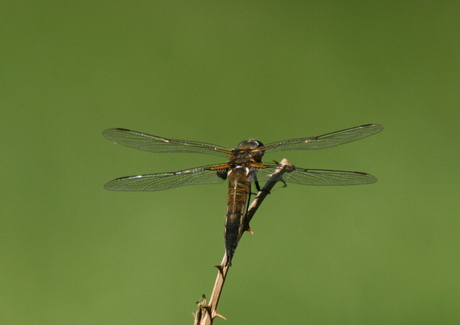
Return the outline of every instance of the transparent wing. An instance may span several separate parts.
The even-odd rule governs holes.
[[[103,135],[114,142],[129,147],[156,153],[199,153],[208,154],[226,157],[230,154],[230,150],[217,145],[193,141],[169,139],[144,133],[120,128],[114,128],[103,131]]]
[[[293,172],[283,174],[283,181],[290,183],[294,183],[303,185],[322,186],[336,186],[357,185],[368,184],[377,182],[377,178],[374,176],[366,173],[349,171],[314,169],[297,168],[297,166]],[[276,164],[263,164],[270,167],[258,169],[256,173],[258,181],[266,181],[275,170],[277,166]]]
[[[300,138],[271,143],[265,146],[265,153],[278,151],[297,150],[311,150],[328,148],[358,140],[369,136],[379,132],[383,129],[383,126],[376,124],[368,124],[347,129],[313,137]]]
[[[225,168],[216,169],[214,165],[210,165],[174,172],[170,172],[162,173],[131,176],[115,179],[105,184],[104,188],[108,190],[121,191],[160,191],[188,185],[215,184],[223,183],[227,174],[227,169]]]

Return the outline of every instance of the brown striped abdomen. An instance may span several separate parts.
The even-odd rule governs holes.
[[[232,171],[229,177],[229,184],[227,208],[227,212],[225,222],[225,245],[228,258],[227,261],[231,266],[231,261],[239,241],[244,230],[246,207],[248,196],[250,189],[250,183],[247,178],[246,168],[242,167],[235,167]]]

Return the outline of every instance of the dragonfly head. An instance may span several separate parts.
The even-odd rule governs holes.
[[[264,147],[263,143],[257,140],[253,139],[249,139],[244,141],[243,141],[238,144],[237,149],[243,150],[246,151],[250,151],[250,154],[255,160],[260,162],[261,159],[264,153],[264,150],[255,150],[255,149]]]

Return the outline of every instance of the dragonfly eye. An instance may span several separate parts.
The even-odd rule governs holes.
[[[249,139],[244,141],[243,141],[238,144],[238,147],[243,148],[249,148],[253,149],[265,146],[263,144],[263,143],[257,140],[253,139]]]
[[[258,147],[264,147],[264,144],[261,142],[257,140],[253,140],[253,141],[257,146]]]

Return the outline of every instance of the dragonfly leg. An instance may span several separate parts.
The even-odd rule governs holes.
[[[246,204],[245,218],[244,219],[243,232],[246,231],[251,232],[249,233],[253,234],[253,231],[250,229],[249,222],[246,217],[246,215],[248,211],[250,203],[251,195],[255,195],[258,193],[253,193],[250,188],[250,190],[248,194],[248,198]],[[260,187],[257,181],[257,180],[255,181],[258,191],[260,191]]]
[[[257,177],[256,175],[254,182],[254,183],[258,192],[259,190],[260,192],[261,188],[258,181]]]

